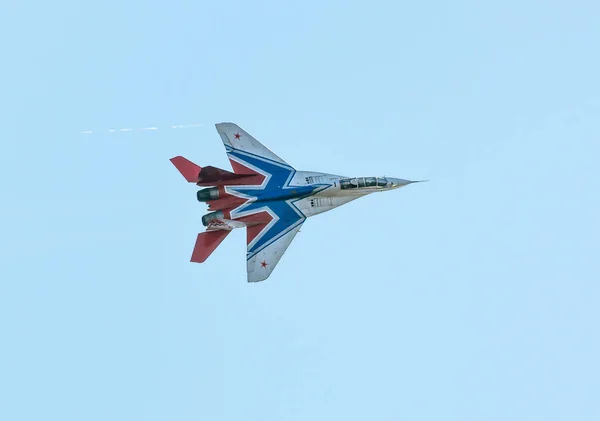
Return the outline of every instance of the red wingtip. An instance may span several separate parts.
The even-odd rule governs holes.
[[[229,230],[217,230],[215,231],[208,231],[198,234],[196,242],[190,262],[201,263],[205,261],[225,238],[231,231]]]
[[[188,182],[197,182],[199,178],[201,167],[181,156],[176,156],[176,157],[169,159]]]

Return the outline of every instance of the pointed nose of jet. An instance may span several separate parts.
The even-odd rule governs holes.
[[[389,187],[393,189],[403,187],[410,184],[422,182],[428,181],[426,180],[422,180],[414,181],[397,178],[389,178],[388,176]]]

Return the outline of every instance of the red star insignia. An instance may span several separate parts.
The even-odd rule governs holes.
[[[238,133],[237,133],[234,135],[236,139],[239,139],[240,138],[240,134]]]
[[[267,264],[266,261],[262,261],[261,264],[262,267],[266,268]]]

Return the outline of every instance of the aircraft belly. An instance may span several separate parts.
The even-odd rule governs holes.
[[[207,205],[210,212],[202,216],[202,224],[207,230],[198,234],[190,261],[198,263],[204,262],[234,229],[246,228],[247,282],[261,282],[269,277],[307,218],[331,210],[368,194],[395,189],[419,181],[382,177],[350,177],[310,171],[298,171],[236,124],[224,122],[215,125],[225,147],[233,172],[210,166],[202,167],[180,156],[171,158],[171,162],[187,182],[206,187],[196,192],[196,200]]]
[[[326,212],[351,201],[356,199],[361,196],[325,196],[318,194],[299,200],[294,203],[303,214],[307,217]]]

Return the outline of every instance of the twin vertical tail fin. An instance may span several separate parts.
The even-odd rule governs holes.
[[[211,255],[218,246],[227,236],[232,231],[228,230],[217,230],[213,231],[208,231],[198,234],[195,245],[190,262],[203,263]]]
[[[232,230],[217,230],[213,231],[208,231],[200,233],[196,239],[196,244],[192,253],[192,257],[190,261],[198,263],[204,262],[217,248],[221,243],[229,234]],[[181,156],[176,156],[170,160],[188,183],[198,183],[201,179],[202,167]],[[211,173],[211,167],[205,167]]]
[[[181,156],[176,156],[176,157],[169,159],[177,169],[188,182],[196,183],[199,179],[200,171],[201,173],[202,168],[194,163]]]
[[[188,182],[195,183],[199,185],[203,185],[210,186],[218,184],[228,185],[235,184],[241,184],[240,180],[244,179],[243,183],[249,182],[249,180],[255,177],[255,173],[245,174],[239,174],[211,166],[201,167],[185,158],[180,155],[170,159],[170,160],[177,169]]]
[[[181,156],[177,156],[170,159],[171,162],[188,182],[200,185],[207,184],[214,184],[214,182],[241,177],[233,173],[213,167],[201,167]],[[202,263],[210,256],[231,231],[228,229],[217,229],[208,231],[198,234],[193,252],[191,258],[191,262]]]

